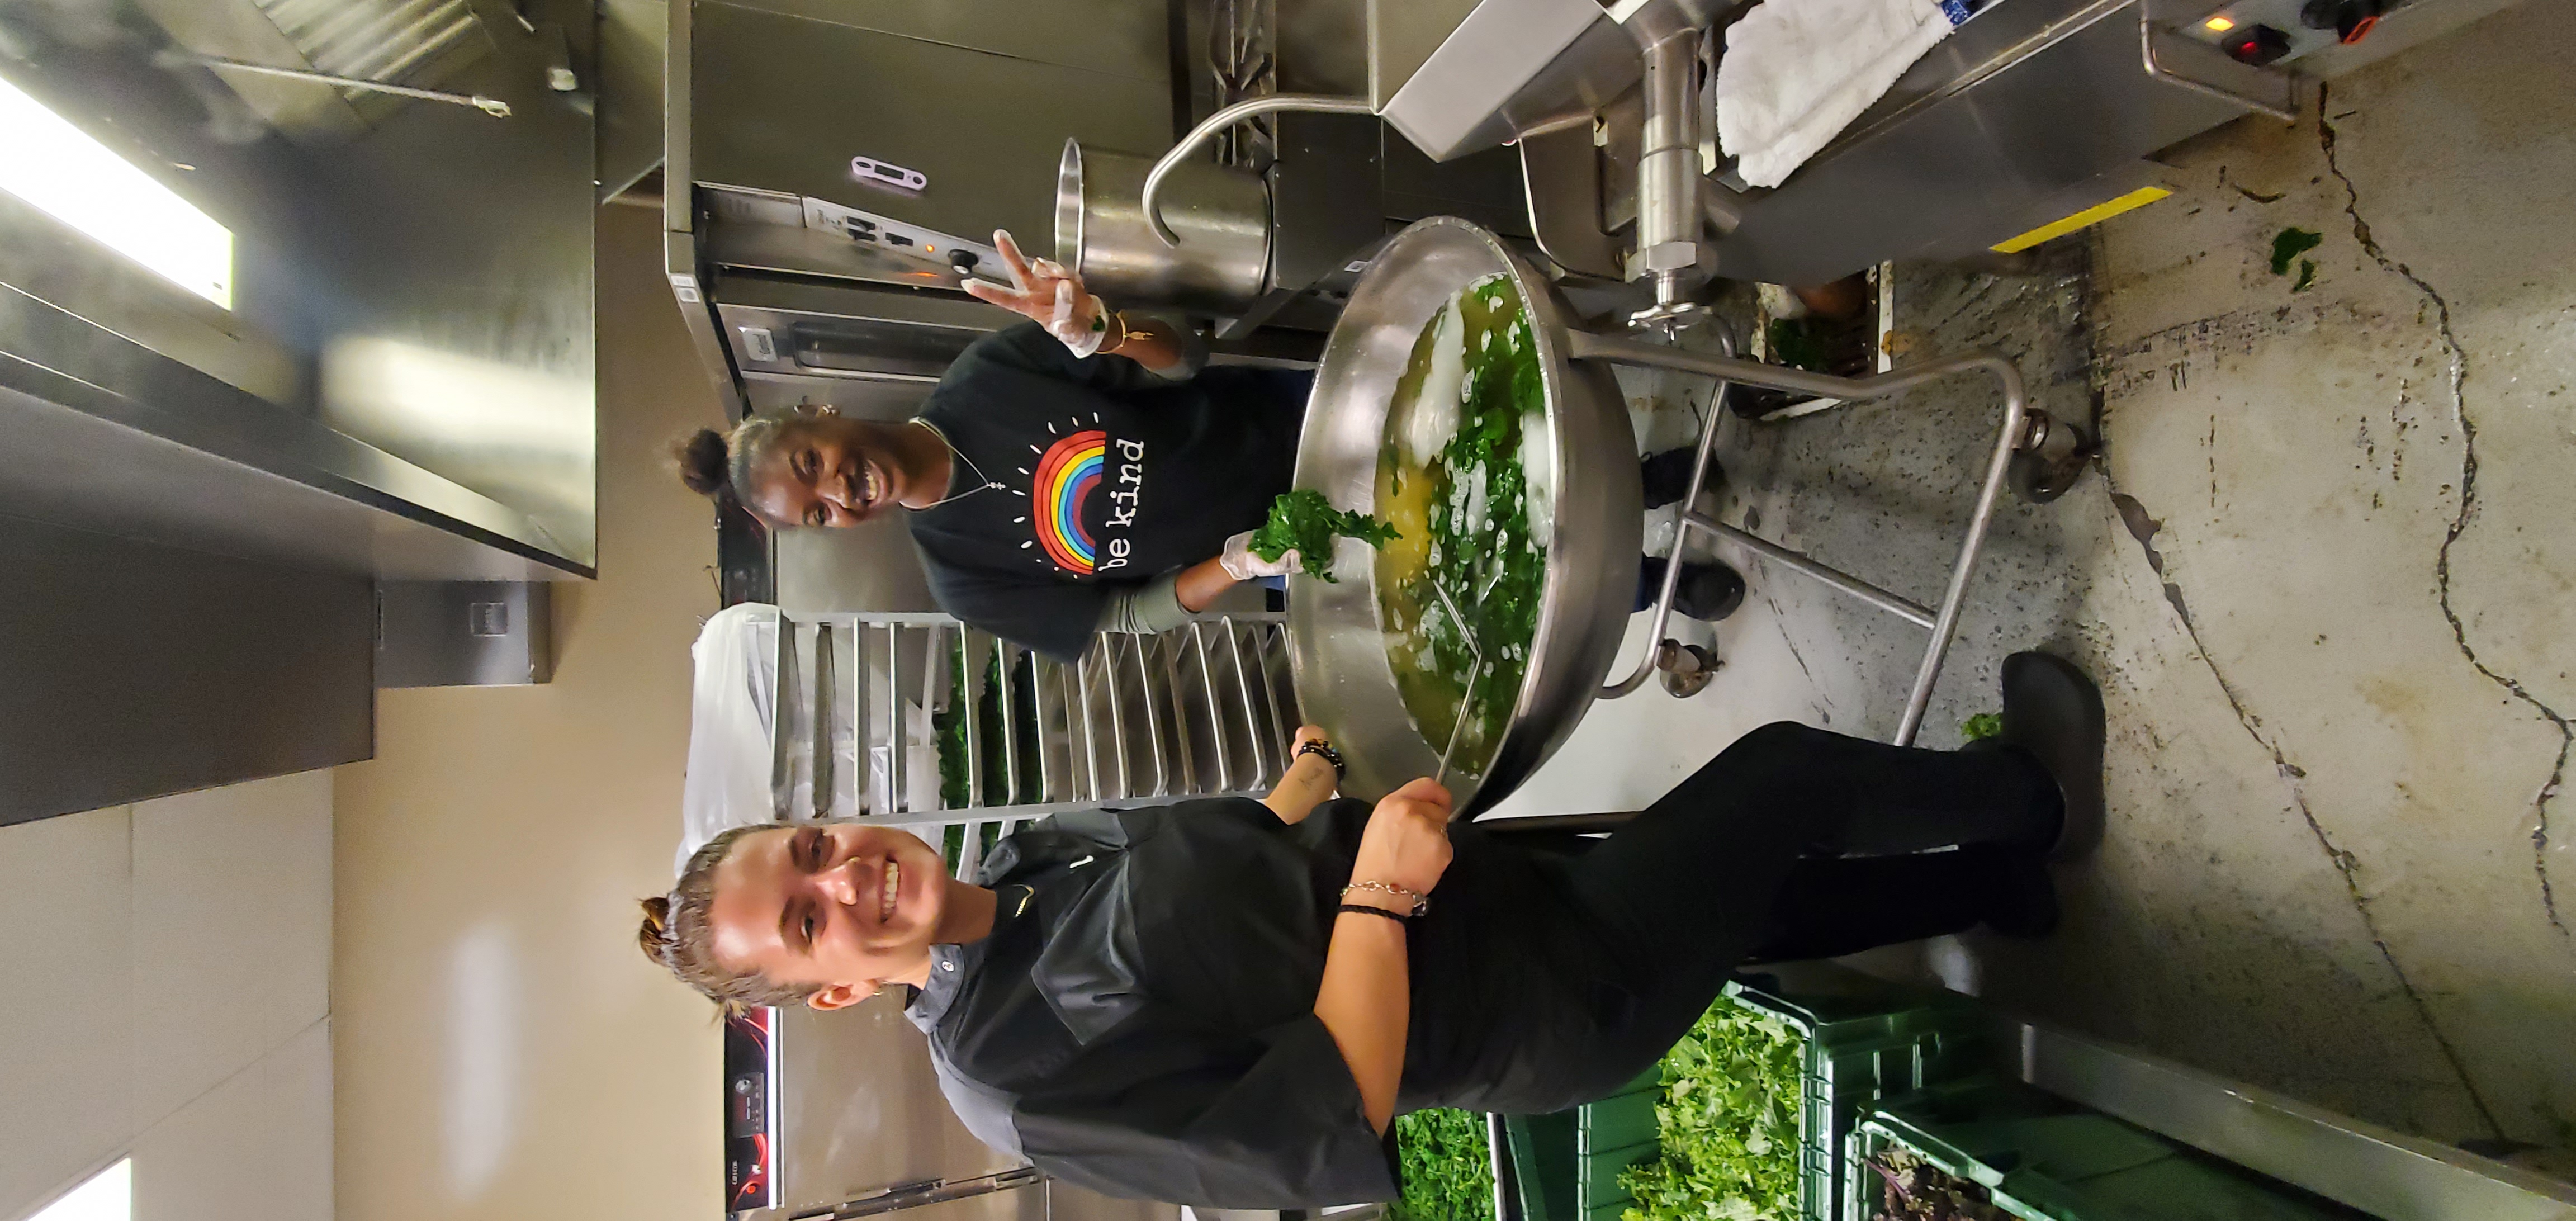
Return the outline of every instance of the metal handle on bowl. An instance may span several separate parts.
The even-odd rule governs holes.
[[[1684,509],[1676,535],[1676,549],[1688,530],[1697,530],[1749,544],[1765,556],[1825,582],[1830,587],[1931,629],[1931,638],[1917,672],[1894,743],[1910,746],[1919,728],[1956,627],[1966,591],[2015,453],[2032,442],[2027,392],[2017,368],[1999,352],[1982,348],[1867,378],[1840,378],[1723,355],[1711,355],[1576,330],[1566,332],[1568,357],[1696,373],[1721,380],[1851,401],[1881,397],[1959,373],[1982,372],[1998,378],[2004,392],[2003,420],[1961,544],[1938,609],[1927,609],[1798,553]],[[1670,563],[1660,592],[1650,640],[1657,642],[1636,674],[1600,692],[1605,699],[1626,694],[1640,684],[1661,645],[1680,564]],[[1694,470],[1694,490],[1711,452],[1718,416],[1714,408],[1705,426]]]
[[[1220,109],[1201,122],[1157,161],[1147,175],[1141,198],[1142,209],[1153,230],[1167,247],[1178,247],[1181,237],[1162,219],[1160,193],[1166,179],[1203,144],[1233,125],[1265,114],[1286,111],[1374,115],[1377,111],[1368,98],[1284,93],[1255,98]]]

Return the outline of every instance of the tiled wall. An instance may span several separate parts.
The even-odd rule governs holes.
[[[0,1061],[0,1217],[18,1216],[122,1155],[134,1158],[136,1221],[324,1220],[332,1210],[329,992],[332,788],[328,772],[312,772],[0,828]]]

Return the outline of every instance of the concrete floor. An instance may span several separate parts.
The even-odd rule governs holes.
[[[2444,1141],[2523,1142],[2543,1164],[2576,1151],[2576,818],[2559,799],[2576,697],[2576,419],[2576,91],[2566,87],[2576,34],[2560,5],[2533,1],[2329,85],[2322,109],[2294,126],[2248,119],[2169,153],[2182,193],[2047,249],[2027,275],[1899,268],[1898,325],[1931,353],[1988,343],[2015,357],[2044,409],[2101,426],[2105,458],[2075,491],[2047,507],[2006,503],[1921,742],[1949,745],[1963,716],[1992,709],[2000,658],[2036,646],[2074,657],[2101,679],[2111,719],[2109,833],[2100,854],[2062,874],[2066,928],[2041,944],[1971,937],[1874,955],[1875,969],[1928,972],[2012,1008]],[[1877,737],[1893,731],[1923,635],[1786,572],[1743,559],[1754,595],[1716,634],[1728,665],[1709,692],[1679,703],[1652,689],[1598,709],[1507,811],[1635,808],[1742,730],[1783,716]],[[1991,385],[1968,381],[1778,426],[1728,426],[1729,518],[1927,602],[1937,597],[1996,415]],[[1698,385],[1639,376],[1628,383],[1641,423],[1665,439],[1689,435]],[[2290,225],[2323,233],[2314,287],[2298,292],[2265,266],[2273,234]]]

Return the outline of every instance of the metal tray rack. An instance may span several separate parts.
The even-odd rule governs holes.
[[[1299,715],[1288,671],[1282,614],[1262,612],[1209,616],[1155,637],[1101,632],[1077,664],[1063,664],[936,613],[781,614],[771,735],[773,807],[780,822],[846,816],[915,828],[965,827],[957,873],[974,871],[985,839],[1052,812],[1109,803],[1144,805],[1208,795],[1261,794],[1283,774]],[[982,730],[963,733],[963,784],[941,794],[941,735],[932,718],[944,712]],[[991,717],[986,701],[1000,701],[1002,716]]]

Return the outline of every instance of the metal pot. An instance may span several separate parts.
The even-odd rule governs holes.
[[[1091,290],[1119,300],[1166,305],[1225,316],[1239,315],[1265,292],[1269,268],[1270,204],[1266,182],[1254,175],[1195,160],[1175,168],[1161,192],[1167,221],[1184,239],[1177,247],[1164,242],[1149,224],[1140,205],[1153,159],[1091,148],[1067,141],[1060,165],[1055,218],[1056,260],[1080,274]]]
[[[1490,807],[1546,762],[1588,708],[1616,654],[1632,607],[1642,532],[1642,490],[1633,435],[1623,399],[1606,364],[1572,362],[1566,343],[1572,316],[1552,286],[1490,233],[1461,219],[1437,216],[1410,226],[1387,244],[1358,283],[1328,341],[1303,427],[1294,486],[1319,490],[1339,508],[1371,508],[1388,410],[1417,337],[1432,315],[1464,285],[1497,272],[1511,277],[1527,305],[1540,360],[1557,471],[1552,543],[1525,679],[1510,722],[1480,778],[1461,775],[1453,759],[1448,784],[1462,816]],[[1342,538],[1336,558],[1337,584],[1306,576],[1291,578],[1288,629],[1294,683],[1304,715],[1330,734],[1347,762],[1346,794],[1371,800],[1438,769],[1445,742],[1425,742],[1402,704],[1385,651],[1371,554],[1363,542]]]
[[[1628,678],[1604,688],[1632,607],[1642,532],[1642,490],[1629,418],[1609,366],[1624,364],[1697,374],[1729,382],[1860,402],[1959,374],[1992,376],[2002,393],[1999,426],[1943,595],[1937,606],[1925,606],[1691,508],[1676,514],[1682,531],[1727,540],[1846,596],[1924,627],[1930,634],[1893,741],[1909,745],[1922,723],[1999,498],[2015,465],[2049,459],[2045,418],[2029,408],[2021,376],[2009,360],[1986,348],[1918,362],[1871,378],[1847,379],[1579,330],[1557,291],[1491,234],[1462,219],[1437,216],[1415,224],[1390,241],[1360,280],[1329,340],[1303,427],[1294,484],[1320,491],[1339,508],[1374,508],[1376,470],[1392,396],[1421,328],[1464,285],[1495,272],[1511,276],[1528,308],[1544,383],[1557,472],[1553,539],[1526,676],[1504,736],[1479,779],[1451,772],[1450,790],[1462,817],[1488,810],[1537,770],[1565,740],[1595,697],[1616,698],[1638,689],[1652,666],[1669,666],[1684,650],[1664,636],[1678,571],[1668,569],[1647,633],[1648,651]],[[1304,716],[1330,733],[1348,764],[1344,792],[1371,801],[1439,767],[1442,746],[1424,741],[1403,706],[1385,651],[1367,545],[1344,538],[1337,543],[1336,583],[1293,577],[1287,627],[1293,676]],[[1701,482],[1722,413],[1709,411],[1689,486]]]

